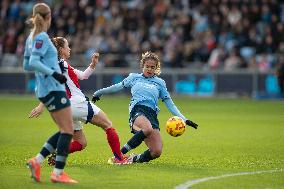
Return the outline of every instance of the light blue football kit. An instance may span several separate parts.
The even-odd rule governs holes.
[[[158,100],[161,99],[166,105],[172,114],[181,117],[185,121],[186,119],[180,112],[173,102],[167,89],[165,81],[155,75],[149,78],[143,76],[143,74],[131,73],[130,72],[129,76],[119,83],[106,88],[101,89],[95,92],[93,96],[99,97],[105,94],[118,92],[124,88],[131,88],[131,92],[132,96],[129,106],[129,111],[130,113],[135,105],[143,105],[149,107],[154,110],[156,114],[160,111],[158,107]]]
[[[50,92],[55,91],[64,91],[65,93],[65,88],[64,84],[61,84],[51,76],[55,72],[61,73],[57,58],[57,51],[46,32],[41,32],[32,39],[32,35],[29,36],[26,41],[25,48],[24,58],[24,62],[23,66],[25,71],[35,71],[36,87],[36,97],[41,98],[47,96]]]

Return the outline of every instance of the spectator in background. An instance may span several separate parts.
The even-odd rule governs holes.
[[[168,67],[174,67],[193,66],[187,62],[204,62],[200,66],[209,67],[207,63],[212,55],[219,46],[225,46],[224,58],[229,57],[232,49],[237,50],[237,56],[245,62],[241,65],[248,65],[248,57],[242,57],[241,48],[250,48],[255,52],[254,57],[264,53],[273,56],[272,61],[277,59],[275,53],[279,48],[279,44],[284,41],[283,33],[284,3],[276,0],[242,1],[221,0],[183,1],[143,1],[139,0],[127,1],[113,1],[69,0],[67,1],[48,1],[55,14],[53,15],[55,22],[50,29],[52,36],[70,36],[70,43],[74,54],[79,54],[89,56],[88,52],[93,51],[115,55],[106,66],[111,67],[128,67],[131,62],[125,59],[126,55],[135,53],[137,57],[142,51],[162,51],[161,57]],[[26,38],[28,33],[18,21],[25,20],[34,1],[29,0],[25,1],[13,0],[15,1],[2,0],[0,7],[0,26],[0,33],[3,45],[2,52],[16,53],[17,49],[14,45],[18,41],[18,37],[22,35]],[[269,69],[275,68],[276,60]],[[217,69],[223,69],[223,63]]]
[[[223,47],[221,46],[213,50],[208,61],[208,65],[210,69],[216,69],[221,67],[223,63],[224,53],[225,51]]]
[[[231,71],[239,67],[240,67],[241,62],[240,58],[237,54],[236,50],[232,50],[229,54],[229,55],[225,60],[224,65],[224,69],[228,71]]]

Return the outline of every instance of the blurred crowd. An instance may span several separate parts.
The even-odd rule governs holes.
[[[159,54],[165,67],[191,67],[203,69],[218,69],[233,70],[239,68],[247,68],[265,71],[276,68],[278,64],[284,60],[284,2],[275,0],[142,0],[45,0],[52,8],[52,25],[48,33],[52,36],[64,36],[68,38],[72,49],[73,56],[82,55],[89,57],[94,51],[99,52],[103,55],[103,64],[107,67],[125,67],[137,64],[140,54],[148,49]],[[1,0],[0,11],[0,56],[3,62],[4,53],[19,57],[23,57],[24,44],[29,31],[24,22],[30,15],[33,4],[40,1],[16,0]]]

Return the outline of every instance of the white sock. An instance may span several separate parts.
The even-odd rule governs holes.
[[[63,171],[63,169],[54,168],[53,173],[57,174],[55,175],[60,175]]]
[[[35,158],[36,158],[37,162],[38,161],[41,165],[45,159],[40,153],[38,153]]]

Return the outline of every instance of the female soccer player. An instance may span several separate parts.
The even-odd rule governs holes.
[[[70,99],[73,119],[74,130],[73,141],[72,141],[69,149],[69,153],[72,153],[76,151],[80,151],[86,147],[87,143],[85,136],[82,129],[83,129],[81,122],[87,123],[89,122],[94,125],[101,127],[106,133],[108,142],[111,148],[115,158],[113,163],[120,164],[127,164],[129,163],[127,159],[123,157],[123,155],[120,150],[120,144],[118,135],[115,130],[112,126],[112,123],[104,112],[100,108],[95,105],[81,92],[78,80],[88,79],[93,72],[98,62],[99,54],[95,52],[92,57],[92,62],[89,66],[84,72],[73,68],[67,61],[70,56],[70,49],[68,41],[62,37],[57,37],[52,40],[58,52],[58,58],[59,64],[63,74],[67,78],[66,87],[67,94]],[[42,113],[43,109],[43,105],[41,102],[37,107],[32,110],[29,117],[37,117]]]
[[[56,149],[57,150],[55,167],[51,175],[51,182],[70,183],[77,183],[77,181],[73,180],[63,171],[68,154],[68,150],[73,134],[73,128],[71,111],[70,102],[66,94],[64,85],[62,84],[66,82],[66,77],[62,74],[59,66],[57,62],[57,51],[46,33],[51,24],[51,11],[49,6],[43,3],[38,3],[33,6],[33,14],[31,20],[30,20],[33,26],[30,34],[26,41],[23,66],[25,70],[33,71],[35,72],[36,86],[36,95],[48,110],[55,123],[58,125],[59,131],[49,138],[39,153],[33,158],[32,158],[26,162],[31,171],[31,176],[35,181],[40,182],[40,168],[41,164],[48,155]]]
[[[142,74],[130,73],[129,76],[119,83],[106,88],[101,89],[95,92],[92,99],[95,103],[104,94],[117,92],[125,88],[131,88],[132,98],[129,105],[130,116],[129,121],[131,131],[134,135],[123,147],[120,151],[124,154],[140,145],[144,141],[148,148],[144,153],[137,155],[133,154],[128,158],[134,163],[148,162],[161,156],[162,150],[162,142],[157,115],[159,111],[158,104],[158,99],[161,98],[162,100],[173,115],[181,117],[185,121],[187,125],[194,127],[196,129],[198,125],[187,119],[182,115],[173,102],[168,91],[167,90],[165,81],[158,77],[161,67],[159,58],[155,53],[147,52],[142,54],[142,58],[140,61],[140,66],[142,69]],[[113,161],[112,157],[109,161]]]

